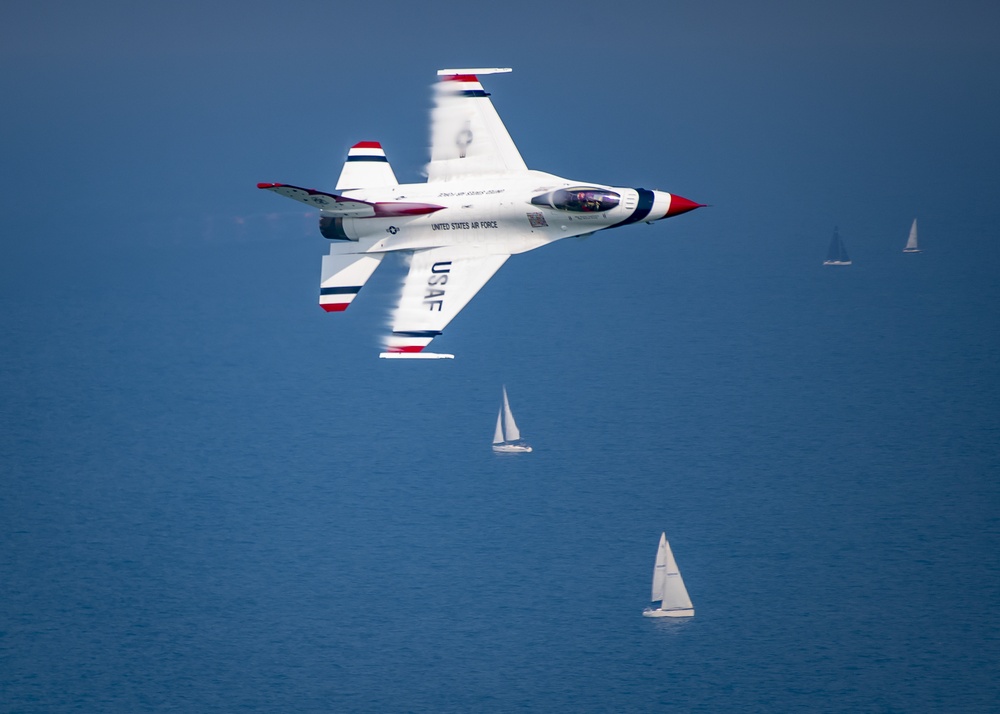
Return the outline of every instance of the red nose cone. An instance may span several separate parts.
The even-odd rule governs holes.
[[[668,217],[675,216],[705,206],[705,204],[700,204],[675,194],[671,194],[671,199],[669,207],[664,217]]]

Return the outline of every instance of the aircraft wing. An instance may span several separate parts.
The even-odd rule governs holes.
[[[386,351],[382,356],[392,357],[407,356],[431,356],[426,353],[419,355],[425,346],[447,326],[505,262],[510,255],[488,253],[479,248],[468,246],[447,246],[414,251],[399,303],[393,315],[392,332],[386,342]]]
[[[431,159],[427,167],[428,182],[447,181],[452,179],[526,171],[526,166],[509,134],[478,79],[478,74],[490,74],[511,71],[507,68],[441,69],[434,93],[435,102],[431,117]]]

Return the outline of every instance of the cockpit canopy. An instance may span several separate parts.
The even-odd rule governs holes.
[[[603,188],[585,187],[575,187],[564,189],[558,189],[532,198],[531,203],[537,205],[575,212],[601,212],[609,210],[615,207],[619,204],[621,197],[618,193]]]

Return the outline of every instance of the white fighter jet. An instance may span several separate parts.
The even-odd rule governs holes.
[[[558,240],[638,222],[649,223],[703,206],[680,196],[661,191],[577,181],[528,169],[477,76],[511,71],[507,68],[440,69],[431,121],[431,155],[425,183],[399,185],[379,142],[365,141],[353,145],[333,193],[278,183],[261,183],[257,186],[319,208],[319,232],[331,241],[329,254],[323,257],[319,304],[329,312],[345,311],[388,252],[405,251],[412,256],[382,358],[452,358],[448,355],[422,351],[436,338],[511,255],[526,252]]]

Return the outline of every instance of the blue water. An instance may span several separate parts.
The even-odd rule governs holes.
[[[123,248],[37,255],[6,271],[0,303],[0,709],[11,712],[260,711],[669,711],[988,712],[1000,702],[1000,426],[1000,287],[985,236],[947,235],[916,257],[900,253],[906,233],[862,246],[842,230],[856,265],[823,269],[828,231],[771,244],[705,231],[695,240],[696,213],[665,229],[639,226],[513,258],[432,347],[457,354],[455,361],[402,363],[377,360],[378,340],[400,267],[385,267],[345,315],[326,315],[315,304],[321,239],[292,237]],[[670,539],[698,613],[689,621],[643,619],[659,532]],[[533,455],[496,456],[488,448],[503,383]]]

